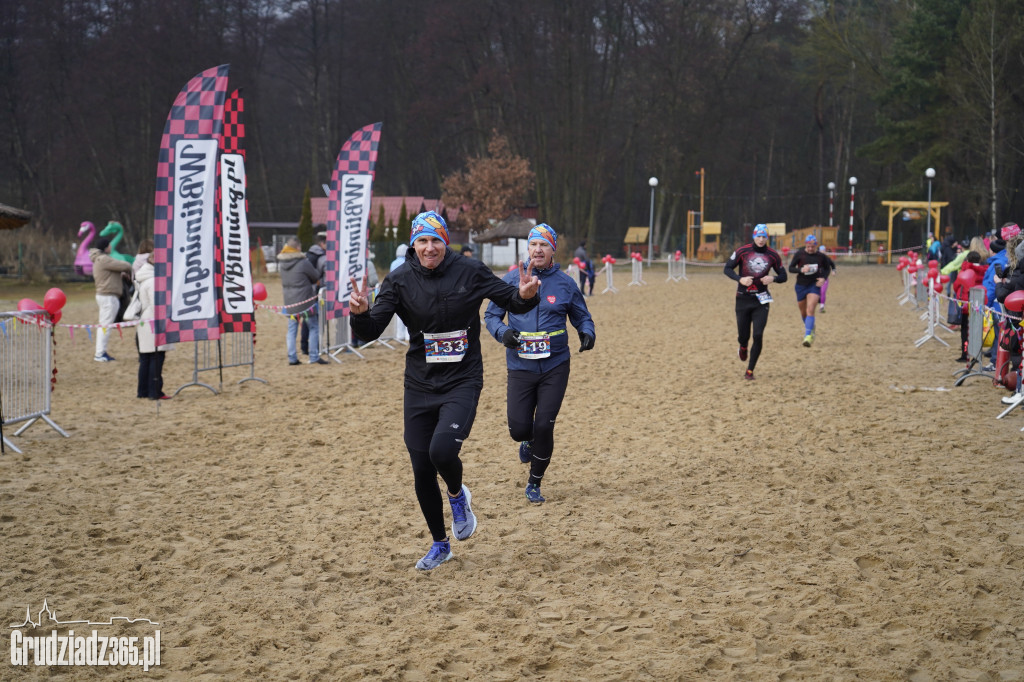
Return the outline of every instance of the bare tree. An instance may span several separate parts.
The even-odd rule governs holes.
[[[508,216],[514,208],[522,206],[528,193],[533,189],[535,177],[526,160],[512,154],[507,139],[495,132],[488,147],[488,156],[468,159],[466,171],[458,171],[444,179],[442,186],[442,201],[447,205],[465,207],[458,218],[471,230],[484,230],[492,220],[499,220]]]

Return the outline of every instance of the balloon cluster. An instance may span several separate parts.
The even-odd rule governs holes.
[[[62,318],[62,309],[66,303],[66,295],[60,288],[51,288],[45,293],[42,306],[32,299],[26,298],[19,300],[17,307],[18,311],[25,312],[46,312],[50,317],[52,323],[55,324]]]
[[[606,264],[610,264],[614,265],[616,263],[616,259],[609,254],[606,254],[606,255],[602,257],[602,262]]]
[[[940,274],[938,260],[929,260],[926,266],[919,261],[915,252],[909,252],[907,256],[900,257],[896,266],[899,271],[905,270],[912,275],[922,271],[922,280],[927,281],[936,293],[941,293],[943,288],[951,279],[949,275]],[[958,283],[967,281],[966,274],[970,274],[970,283],[967,287],[973,286],[975,273],[962,271],[957,278]]]
[[[682,256],[682,251],[678,250],[674,253],[674,257],[675,261],[679,261],[680,260]]]
[[[585,268],[583,261],[578,257],[574,257],[573,259],[573,263],[581,270]]]
[[[931,286],[936,293],[941,293],[944,285],[950,281],[950,275],[940,275],[938,270],[939,264],[937,260],[928,260],[927,280],[931,282]]]
[[[641,252],[631,252],[630,257],[635,261],[642,261],[643,257]]]
[[[782,249],[784,257],[789,256],[788,255],[790,251],[790,247],[786,246],[785,245]]]

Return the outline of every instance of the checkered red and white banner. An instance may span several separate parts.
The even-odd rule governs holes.
[[[382,124],[379,122],[365,126],[354,133],[342,147],[332,174],[328,202],[325,286],[325,315],[328,320],[348,315],[348,303],[351,293],[350,277],[361,283],[366,275],[368,249],[367,244],[372,184]]]
[[[155,337],[158,345],[204,339],[216,339],[220,337],[219,300],[216,278],[218,263],[216,251],[216,196],[219,142],[223,132],[224,108],[227,93],[228,65],[222,65],[207,70],[193,77],[177,96],[169,113],[161,141],[156,180],[154,223],[154,270]]]

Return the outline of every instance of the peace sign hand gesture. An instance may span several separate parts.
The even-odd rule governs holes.
[[[520,278],[519,289],[521,298],[525,300],[530,299],[536,296],[540,285],[540,279],[532,274],[532,261],[527,264],[525,270],[520,264],[519,271]]]
[[[352,314],[359,314],[367,311],[369,306],[368,303],[368,287],[364,278],[363,288],[360,290],[359,285],[353,277],[350,277],[350,282],[352,287],[352,291],[349,302],[349,307]]]

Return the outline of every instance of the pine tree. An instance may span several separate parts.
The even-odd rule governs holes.
[[[302,208],[302,212],[297,232],[303,251],[307,250],[312,246],[314,237],[313,230],[311,205],[310,188],[308,184],[306,185]]]
[[[400,239],[407,238],[411,230],[411,218],[409,218],[404,197],[403,198],[403,202],[401,207],[397,227],[397,233]]]
[[[385,217],[383,203],[379,208],[378,217],[376,220],[370,219],[369,238],[371,242],[380,242],[388,239],[387,227],[385,223]]]

